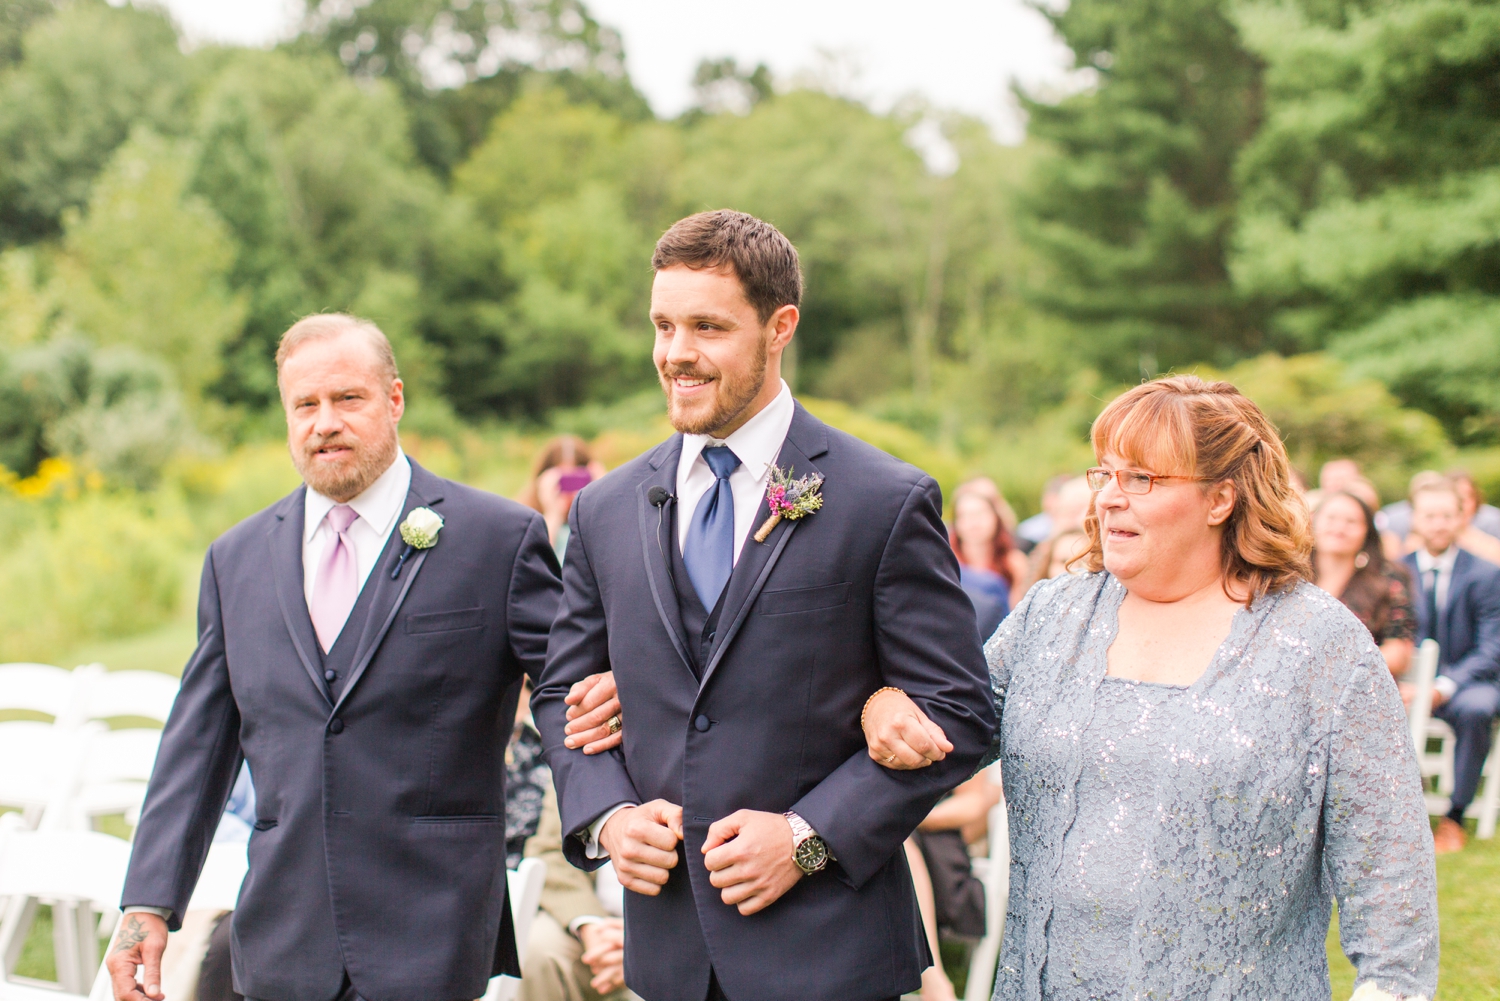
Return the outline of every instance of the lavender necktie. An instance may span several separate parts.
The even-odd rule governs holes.
[[[329,510],[325,520],[336,534],[334,539],[325,547],[319,563],[310,609],[312,621],[320,644],[325,652],[329,651],[342,630],[357,599],[359,588],[358,571],[352,542],[348,537],[349,528],[359,516],[349,505],[337,505]]]

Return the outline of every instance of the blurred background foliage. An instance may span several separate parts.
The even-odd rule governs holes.
[[[621,39],[579,0],[317,0],[294,37],[271,50],[187,45],[159,10],[94,0],[13,0],[0,6],[0,523],[12,541],[0,558],[0,659],[48,657],[184,619],[202,547],[218,532],[291,488],[271,358],[280,332],[306,312],[344,308],[373,318],[392,336],[408,387],[407,450],[437,471],[513,495],[540,440],[561,430],[586,435],[609,466],[627,460],[668,432],[650,364],[649,253],[659,232],[685,213],[728,205],[774,221],[800,248],[809,290],[788,377],[814,413],[930,470],[946,488],[977,472],[993,476],[1022,515],[1033,511],[1046,478],[1088,465],[1087,426],[1108,398],[1140,379],[1175,370],[1230,377],[1270,412],[1305,474],[1336,454],[1357,457],[1390,500],[1417,469],[1463,462],[1500,494],[1500,7],[1474,0],[1076,0],[1048,15],[1076,55],[1078,87],[1067,95],[1022,94],[1029,134],[1022,146],[1000,146],[985,125],[912,99],[878,112],[832,87],[773,80],[765,67],[706,58],[694,76],[698,106],[662,120],[629,81]]]

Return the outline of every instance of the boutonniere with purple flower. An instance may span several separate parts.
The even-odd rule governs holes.
[[[793,479],[794,469],[783,470],[773,464],[770,468],[770,481],[766,493],[770,515],[755,533],[754,538],[757,543],[763,543],[772,531],[782,519],[797,520],[810,514],[821,508],[823,501],[820,490],[825,478],[820,474],[814,473]]]

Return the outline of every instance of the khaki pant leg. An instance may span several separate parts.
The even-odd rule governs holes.
[[[588,986],[591,975],[587,966],[581,962],[582,944],[545,911],[538,911],[532,923],[523,963],[524,974],[517,1001],[597,1001],[598,995]]]

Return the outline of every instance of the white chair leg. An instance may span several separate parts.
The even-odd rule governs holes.
[[[1478,800],[1478,812],[1477,837],[1481,839],[1490,839],[1495,836],[1497,823],[1497,814],[1500,814],[1500,733],[1497,733],[1492,741],[1492,746],[1484,767],[1483,776],[1483,788]]]

